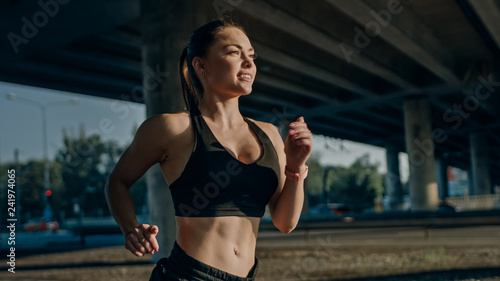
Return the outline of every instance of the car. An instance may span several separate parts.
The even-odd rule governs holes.
[[[349,207],[344,204],[340,203],[322,203],[309,208],[309,212],[311,215],[332,214],[340,215],[342,214],[350,211]]]
[[[44,217],[41,218],[35,218],[30,220],[26,223],[24,225],[24,230],[27,232],[48,231],[47,230],[53,231],[57,231],[59,227],[58,222],[56,221],[52,221],[46,222]]]

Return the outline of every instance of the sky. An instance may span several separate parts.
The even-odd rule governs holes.
[[[146,118],[145,105],[78,94],[0,82],[0,162],[14,161],[14,149],[19,149],[19,160],[24,161],[34,158],[43,159],[42,120],[41,108],[24,101],[26,99],[46,105],[48,155],[50,159],[54,159],[55,152],[62,147],[62,131],[64,127],[70,134],[77,135],[82,123],[85,127],[87,133],[99,133],[103,140],[114,140],[123,146],[130,144],[133,138],[133,129],[141,124]],[[386,160],[385,149],[364,144],[317,135],[313,135],[313,154],[318,155],[321,163],[325,165],[348,166],[365,153],[370,154],[370,162],[380,164],[379,172],[386,173]],[[406,153],[400,153],[400,170],[403,180],[407,179],[408,171]],[[76,98],[78,103],[72,105],[70,101]],[[7,98],[11,93],[16,95],[14,99]],[[115,110],[119,106],[121,110]]]
[[[19,149],[19,157],[21,161],[33,158],[43,159],[42,113],[39,107],[21,101],[21,98],[38,102],[46,105],[48,155],[51,160],[58,149],[63,147],[63,127],[70,134],[77,136],[81,125],[84,124],[86,132],[100,134],[103,140],[115,140],[121,145],[129,144],[132,140],[134,126],[140,125],[145,118],[145,105],[121,101],[119,105],[129,109],[118,111],[111,106],[114,100],[58,91],[12,84],[0,82],[0,162],[12,161],[14,157],[14,149]],[[6,97],[12,92],[17,97],[11,100]],[[75,105],[70,102],[74,97],[78,100]]]

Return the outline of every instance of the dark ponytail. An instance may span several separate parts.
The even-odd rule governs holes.
[[[191,36],[186,48],[182,52],[179,63],[179,72],[184,99],[187,108],[190,112],[197,111],[198,107],[202,100],[204,92],[203,87],[192,65],[192,62],[195,57],[205,57],[210,47],[217,38],[218,33],[227,27],[234,27],[238,28],[244,32],[243,27],[233,21],[224,19],[218,19],[209,22],[206,24],[196,29]]]
[[[189,71],[187,64],[187,46],[183,51],[180,58],[179,66],[179,70],[181,83],[183,94],[185,105],[186,103],[187,110],[191,112],[192,110],[197,109],[199,104],[198,95],[196,90],[193,86]]]

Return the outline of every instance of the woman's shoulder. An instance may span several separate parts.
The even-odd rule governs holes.
[[[176,113],[166,113],[156,114],[147,118],[138,128],[132,144],[133,147],[146,147],[158,151],[161,155],[166,155],[170,154],[169,151],[172,147],[176,147],[176,144],[180,143],[185,140],[185,132],[190,125],[190,116],[188,112],[180,112]],[[164,156],[160,157],[164,160]]]
[[[271,123],[256,120],[247,117],[247,119],[251,120],[253,122],[257,125],[267,134],[270,139],[274,141],[276,139],[281,139],[280,135],[276,127],[276,126]]]
[[[185,131],[190,124],[190,115],[188,111],[181,111],[183,112],[171,113],[162,113],[153,115],[148,118],[142,123],[140,127],[144,127],[150,130],[155,131],[156,134],[160,133],[173,134],[177,134]]]

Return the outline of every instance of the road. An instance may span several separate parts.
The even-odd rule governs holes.
[[[452,280],[469,281],[473,280],[500,281],[500,225],[481,225],[483,226],[443,227],[435,226],[431,228],[410,226],[400,227],[347,228],[320,229],[307,231],[298,229],[289,234],[283,234],[277,231],[260,231],[258,239],[256,253],[260,261],[259,280],[348,280],[367,281]],[[79,280],[91,281],[102,280],[146,280],[154,266],[146,260],[135,257],[123,248],[123,237],[119,235],[87,235],[85,249],[80,244],[80,238],[64,230],[54,233],[17,233],[16,246],[23,250],[16,253],[16,260],[20,264],[15,280],[74,280],[77,275]],[[4,266],[0,266],[0,271],[6,271],[8,267],[4,259],[0,259]],[[54,251],[58,253],[45,254]]]
[[[500,245],[500,225],[487,225],[484,226],[442,227],[435,227],[431,228],[423,227],[384,227],[372,228],[338,229],[312,230],[308,231],[302,230],[293,232],[289,234],[282,234],[276,231],[260,232],[258,240],[257,247],[269,248],[276,247],[290,247],[290,245],[307,247],[317,245],[323,243],[327,243],[342,246],[368,246],[372,245],[377,246],[432,245],[443,246],[447,245],[451,246],[458,245]]]

